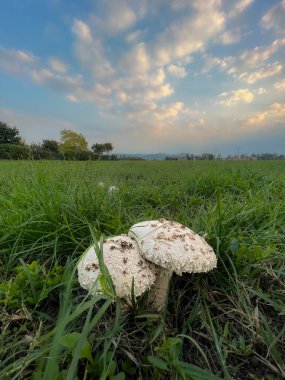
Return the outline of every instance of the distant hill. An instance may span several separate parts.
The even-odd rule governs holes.
[[[117,155],[119,159],[123,159],[126,157],[141,158],[147,160],[165,160],[166,157],[185,157],[187,153],[171,154],[164,153],[146,154],[141,153],[131,154],[118,153]]]

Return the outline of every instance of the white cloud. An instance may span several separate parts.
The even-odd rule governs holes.
[[[141,119],[137,119],[145,115],[149,115],[152,111],[156,109],[157,107],[156,103],[152,102],[146,103],[148,102],[141,102],[138,100],[136,100],[132,102],[127,104],[127,115],[129,119],[134,119],[137,121]]]
[[[249,79],[255,81],[255,75],[256,71],[264,72],[265,77],[270,76],[269,71],[277,71],[281,68],[276,68],[277,64],[265,65],[264,63],[268,60],[284,46],[285,46],[285,38],[275,40],[270,44],[266,46],[256,47],[254,49],[245,51],[238,56],[218,57],[210,55],[205,53],[203,57],[205,63],[202,69],[202,73],[207,73],[213,68],[217,66],[221,69],[220,70],[227,73],[235,78],[241,75],[241,79],[248,78],[251,74],[254,76]],[[248,71],[255,69],[253,72]]]
[[[82,85],[82,76],[75,76],[63,75],[56,73],[51,72],[50,70],[44,69],[38,69],[30,71],[30,77],[38,84],[43,85],[52,89],[56,91],[62,92],[71,91],[77,88]]]
[[[35,57],[30,53],[19,50],[18,51],[14,51],[16,57],[20,59],[21,61],[26,62],[32,63],[35,62]]]
[[[166,65],[172,63],[176,60],[186,57],[195,52],[201,51],[211,39],[217,35],[224,27],[225,23],[225,18],[223,13],[214,7],[206,6],[207,2],[203,8],[203,1],[194,3],[198,10],[195,15],[188,15],[178,21],[176,21],[169,25],[167,29],[161,33],[156,37],[152,46],[152,54],[155,58],[156,65]]]
[[[222,3],[221,0],[189,0],[188,3],[189,3],[195,8],[202,11],[207,10],[214,10],[220,8]]]
[[[126,35],[125,40],[126,42],[131,43],[137,43],[141,42],[138,40],[142,39],[146,32],[145,30],[138,30],[131,32]]]
[[[121,69],[122,70],[129,73],[144,73],[148,72],[151,67],[151,59],[147,51],[146,45],[142,43],[135,45],[132,49],[124,54],[121,59],[119,64]]]
[[[78,101],[86,101],[95,104],[100,107],[106,108],[107,109],[112,107],[113,103],[111,97],[112,90],[110,88],[99,83],[88,86],[85,83],[80,86],[73,88],[73,92],[72,94],[77,100]]]
[[[120,91],[116,94],[118,99],[120,103],[126,103],[128,100],[128,95],[124,92]]]
[[[242,13],[243,12],[252,4],[254,0],[240,0],[236,2],[233,8],[229,13],[229,17],[235,17]]]
[[[123,9],[119,7],[116,9],[117,2],[112,2],[112,6],[111,8],[113,13],[109,13],[107,20],[107,22],[109,26],[112,30],[114,32],[119,32],[123,30],[127,29],[134,25],[136,21],[136,16],[134,12],[130,9],[127,8]]]
[[[213,56],[209,54],[205,53],[202,57],[204,61],[205,62],[203,67],[202,68],[202,72],[203,74],[207,73],[213,68],[217,66],[223,71],[229,71],[235,61],[235,57],[227,57],[221,58]]]
[[[66,64],[59,60],[55,58],[50,58],[49,61],[49,63],[51,67],[53,70],[62,74],[66,73],[68,69]]]
[[[24,72],[37,64],[37,58],[32,54],[28,52],[25,52],[21,50],[7,49],[0,47],[0,66],[6,71],[12,74],[16,75],[20,75]]]
[[[254,100],[254,96],[253,92],[246,88],[247,89],[240,89],[231,91],[230,93],[226,92],[220,94],[219,97],[222,99],[217,103],[227,107],[231,107],[239,103],[250,103]]]
[[[183,78],[186,74],[185,65],[190,63],[192,54],[202,49],[223,30],[225,21],[220,0],[201,0],[189,1],[187,5],[187,11],[178,18],[172,17],[167,25],[163,26],[160,32],[155,32],[151,35],[150,31],[135,29],[137,22],[143,18],[149,11],[154,18],[159,15],[158,9],[164,6],[164,2],[159,2],[153,6],[146,0],[135,2],[129,0],[104,0],[96,14],[89,14],[84,20],[77,18],[73,20],[71,27],[74,38],[74,53],[83,75],[72,75],[72,69],[56,57],[52,57],[46,62],[32,62],[32,58],[23,52],[17,58],[17,64],[15,68],[22,75],[32,79],[36,83],[63,94],[70,102],[87,101],[100,106],[109,108],[113,105],[116,112],[118,106],[126,107],[126,103],[134,104],[134,109],[146,109],[153,107],[153,103],[174,94],[174,88],[167,82],[165,72],[176,78]],[[110,39],[120,34],[123,40],[129,42],[129,46],[122,49],[119,46],[115,56],[108,43]],[[145,43],[137,43],[143,35],[148,37]],[[10,63],[13,59],[8,58],[6,66],[11,69]],[[166,5],[171,8],[172,0]],[[4,58],[0,56],[0,65]],[[24,70],[25,65],[31,65]],[[23,61],[28,62],[23,65]]]
[[[120,0],[112,1],[114,0],[106,0],[102,2],[102,7],[100,17],[94,14],[90,17],[90,21],[94,28],[104,33],[113,34],[120,33],[131,28],[136,22],[138,18],[143,15],[145,9],[143,0],[139,7],[139,4],[131,3],[130,1]]]
[[[184,8],[192,6],[191,5],[191,0],[172,0],[170,5],[172,10],[177,11],[179,11]]]
[[[268,91],[264,88],[260,87],[261,88],[256,88],[258,89],[254,90],[254,94],[255,93],[258,95],[262,95],[266,93]]]
[[[154,116],[156,120],[163,121],[168,120],[166,121],[171,121],[177,117],[178,117],[180,113],[184,110],[184,103],[182,102],[174,102],[176,103],[167,104],[161,106],[155,109]]]
[[[219,10],[220,1],[203,1],[191,2],[192,8],[192,12],[187,12],[182,18],[171,20],[164,30],[154,35],[152,39],[146,43],[137,44],[124,54],[119,60],[119,64],[121,69],[125,68],[125,71],[131,70],[133,72],[145,72],[156,67],[161,67],[167,65],[177,65],[177,60],[187,60],[189,63],[189,55],[204,48],[210,40],[218,34],[223,29],[225,21],[223,12]],[[137,37],[136,31],[135,34],[131,34],[126,37],[132,41]]]
[[[269,10],[262,18],[261,22],[262,26],[266,29],[273,29],[278,32],[281,33],[285,33],[285,22],[284,24],[285,16],[285,0],[283,0],[269,9]]]
[[[86,24],[82,22],[83,26],[81,32],[76,31],[75,34],[76,39],[74,48],[76,57],[84,70],[90,75],[92,76],[92,80],[101,80],[110,78],[114,73],[114,70],[110,62],[106,56],[104,46],[99,38],[92,38],[91,33],[89,28]],[[72,27],[72,30],[75,31],[78,25],[78,20],[74,20]]]
[[[188,74],[183,66],[180,66],[172,64],[167,67],[169,73],[176,77],[181,78],[185,77]]]
[[[75,91],[83,85],[83,79],[81,75],[66,75],[67,66],[59,60],[55,58],[49,59],[47,63],[43,62],[38,58],[37,58],[30,53],[8,49],[0,48],[0,66],[6,71],[11,74],[30,79],[37,84],[51,89],[56,92],[62,93],[64,94]]]
[[[263,125],[269,123],[271,127],[277,124],[285,124],[285,104],[277,103],[273,103],[268,107],[266,111],[258,113],[254,115],[246,120],[246,124],[252,126],[257,125]]]
[[[168,84],[164,84],[166,85],[159,86],[152,88],[148,88],[144,91],[142,93],[142,97],[147,101],[153,100],[157,100],[162,98],[170,96],[174,91],[172,87]]]
[[[240,37],[240,32],[236,30],[234,31],[233,31],[228,30],[223,33],[217,38],[217,42],[218,42],[224,45],[228,45],[237,43],[240,41],[241,35]]]
[[[73,95],[71,94],[66,96],[68,100],[74,103],[78,102],[78,99]]]
[[[250,72],[244,72],[239,75],[240,80],[249,84],[253,84],[260,80],[268,78],[273,76],[276,75],[282,71],[283,66],[277,62],[274,62],[276,63],[266,65],[258,70],[248,73]]]
[[[285,38],[281,39],[278,39],[273,41],[271,44],[264,47],[256,47],[252,50],[248,50],[242,53],[239,59],[244,66],[249,67],[255,67],[263,62],[267,60],[274,54],[283,46],[285,45]]]
[[[82,42],[87,43],[91,43],[93,39],[92,36],[91,31],[88,25],[84,22],[80,20],[76,19],[75,19],[72,26],[72,30],[76,37]]]
[[[283,79],[278,82],[274,83],[274,88],[278,90],[284,91],[285,89],[285,78]]]

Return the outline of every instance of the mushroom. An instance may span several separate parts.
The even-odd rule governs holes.
[[[108,189],[108,193],[113,193],[119,191],[119,188],[114,185],[110,185]]]
[[[134,294],[136,297],[142,294],[154,284],[156,277],[156,271],[155,267],[152,263],[148,262],[141,256],[137,243],[128,236],[122,235],[106,239],[103,244],[103,259],[112,280],[117,296],[124,299],[130,304],[132,293],[132,287],[134,287]],[[78,273],[78,279],[81,286],[94,294],[95,292],[102,291],[102,289],[99,281],[96,282],[101,273],[99,265],[99,261],[93,245],[85,251],[77,267]]]
[[[217,264],[217,259],[211,246],[205,241],[204,237],[201,237],[193,231],[181,224],[163,219],[147,221],[136,224],[132,226],[128,234],[131,237],[135,239],[139,246],[142,255],[151,262],[157,265],[157,279],[149,294],[149,302],[150,306],[159,311],[164,307],[166,303],[170,279],[173,272],[181,276],[183,272],[194,273],[207,272],[215,268]]]

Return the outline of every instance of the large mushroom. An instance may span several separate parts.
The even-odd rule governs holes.
[[[154,265],[143,258],[140,253],[137,243],[128,236],[122,235],[106,239],[103,244],[103,260],[108,270],[114,286],[117,297],[125,299],[129,304],[131,299],[133,289],[135,297],[140,296],[154,284],[156,277],[156,269]],[[93,293],[102,291],[100,282],[97,280],[101,273],[99,265],[99,261],[93,244],[84,253],[77,267],[78,273],[78,279],[81,286]]]
[[[156,265],[158,274],[155,284],[150,291],[149,296],[149,303],[151,307],[159,311],[164,307],[166,303],[170,279],[173,272],[181,276],[183,272],[194,273],[207,272],[215,268],[217,264],[217,260],[214,251],[204,238],[200,236],[190,229],[179,223],[168,221],[163,218],[158,220],[146,221],[133,225],[128,234],[132,238],[138,243],[142,255],[148,260]]]

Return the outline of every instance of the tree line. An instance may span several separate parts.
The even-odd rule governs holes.
[[[267,153],[253,154],[247,155],[243,154],[239,155],[227,155],[229,156],[223,158],[219,153],[219,155],[215,155],[210,153],[203,153],[200,155],[191,154],[187,153],[186,155],[182,156],[176,156],[174,155],[165,157],[165,160],[208,160],[232,160],[236,161],[239,160],[243,161],[258,160],[285,160],[285,155],[276,153]]]
[[[6,123],[0,121],[0,159],[32,159],[71,160],[96,160],[100,159],[107,160],[113,160],[117,159],[115,154],[110,155],[113,149],[113,145],[109,142],[92,144],[91,149],[88,149],[88,143],[83,134],[71,130],[65,129],[60,132],[60,141],[45,139],[40,143],[33,143],[29,145],[25,144],[24,140],[20,135],[19,130],[15,127],[11,127]]]

